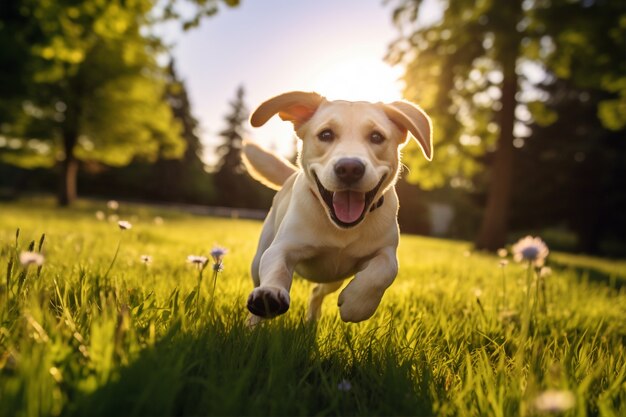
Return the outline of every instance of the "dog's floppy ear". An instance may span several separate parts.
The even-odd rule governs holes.
[[[279,95],[268,100],[261,104],[253,113],[250,118],[250,122],[253,127],[259,127],[266,123],[272,116],[278,113],[281,118],[286,121],[292,121],[296,130],[313,115],[319,106],[325,99],[321,95],[311,92],[306,92],[294,91]]]
[[[398,101],[388,104],[384,104],[384,110],[388,117],[401,128],[411,133],[417,141],[421,148],[425,157],[428,161],[432,160],[433,151],[432,136],[432,125],[430,117],[420,108],[416,105],[407,101]]]

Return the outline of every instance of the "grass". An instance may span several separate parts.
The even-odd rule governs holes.
[[[335,295],[328,296],[320,323],[308,325],[303,318],[311,284],[299,278],[293,285],[291,309],[287,314],[253,329],[246,328],[245,300],[252,286],[248,271],[261,227],[260,222],[199,217],[123,204],[118,215],[134,224],[132,230],[120,231],[115,223],[97,220],[93,213],[103,204],[83,202],[72,210],[57,210],[46,202],[39,200],[0,205],[0,279],[0,325],[0,416],[75,415],[370,415],[523,416],[548,415],[536,407],[536,398],[548,389],[571,392],[576,402],[565,416],[626,416],[626,293],[621,284],[626,276],[626,263],[554,253],[548,261],[554,272],[545,279],[546,302],[536,303],[535,287],[526,293],[527,267],[512,263],[501,269],[495,256],[468,252],[470,244],[403,235],[399,253],[400,273],[373,319],[357,325],[339,321]],[[213,300],[210,264],[204,274],[199,296],[195,302],[198,270],[185,261],[190,254],[207,256],[214,243],[228,248]],[[43,233],[44,267],[21,267],[17,256],[31,245],[36,252]],[[151,265],[140,262],[142,253],[154,257]],[[153,223],[156,215],[164,219],[163,225]],[[535,285],[536,275],[531,271],[531,284]],[[523,310],[528,299],[532,310]]]

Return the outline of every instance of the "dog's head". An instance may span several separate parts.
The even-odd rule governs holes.
[[[290,92],[275,97],[261,104],[252,115],[250,120],[253,127],[259,127],[268,121],[273,115],[278,114],[284,120],[292,122],[296,132],[303,141],[300,164],[311,185],[311,189],[325,207],[332,222],[339,227],[348,228],[359,224],[388,188],[393,186],[398,176],[401,147],[408,141],[409,133],[416,139],[427,159],[432,160],[431,122],[428,116],[417,106],[404,100],[388,104],[380,103],[337,101],[329,101],[316,93]]]

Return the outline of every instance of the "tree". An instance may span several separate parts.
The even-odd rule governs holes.
[[[217,148],[217,153],[220,158],[214,176],[214,182],[217,194],[216,204],[231,207],[262,208],[268,208],[271,202],[273,192],[252,179],[246,172],[241,159],[241,153],[243,138],[246,134],[245,129],[249,114],[244,99],[245,89],[241,86],[237,89],[235,99],[230,103],[231,111],[225,116],[226,126],[219,134],[224,140]]]
[[[603,8],[614,17],[604,31],[609,30],[612,41],[606,44],[619,57],[617,46],[623,29],[619,26],[620,12],[616,12],[617,1],[578,1],[554,0],[550,2],[513,0],[505,2],[440,1],[444,11],[442,20],[429,25],[414,27],[410,34],[390,47],[389,60],[406,64],[407,97],[420,103],[434,119],[436,158],[430,168],[415,155],[409,154],[405,159],[412,169],[409,179],[427,188],[442,187],[446,182],[474,193],[486,192],[486,200],[482,223],[475,241],[476,248],[495,250],[506,242],[511,194],[514,154],[530,133],[528,126],[535,118],[550,117],[541,103],[547,99],[536,89],[537,79],[553,72],[566,77],[577,62],[589,52],[593,37],[590,28],[596,25],[583,24],[583,29],[574,29],[567,16],[586,12],[585,7]],[[394,19],[400,24],[416,23],[422,0],[405,0],[394,10]],[[619,77],[612,77],[600,87],[604,90],[613,90],[613,97],[623,93]],[[620,123],[620,95],[615,102],[606,103],[615,123]],[[584,65],[587,71],[595,74],[594,80],[602,77],[608,69]]]
[[[532,124],[533,133],[516,155],[516,165],[519,169],[514,174],[514,183],[512,219],[514,227],[539,228],[557,225],[574,231],[578,237],[576,245],[569,248],[589,253],[600,253],[623,256],[625,252],[624,241],[626,234],[626,195],[623,188],[623,179],[626,175],[626,127],[616,131],[605,128],[599,116],[599,104],[609,98],[606,92],[571,87],[571,81],[559,80],[544,86],[551,96],[545,103],[546,108],[555,113],[569,117],[560,117],[550,125]],[[617,245],[607,246],[613,242],[621,242],[621,246]]]
[[[1,135],[13,146],[0,146],[0,161],[24,166],[51,165],[59,158],[61,176],[59,202],[67,206],[76,196],[76,179],[80,160],[93,160],[116,166],[126,165],[136,156],[154,160],[159,154],[166,157],[179,157],[184,150],[184,142],[180,137],[180,128],[164,98],[165,70],[156,63],[156,56],[165,51],[159,39],[150,35],[150,28],[155,22],[178,17],[175,0],[167,1],[160,17],[154,0],[123,1],[73,0],[48,1],[17,0],[3,3],[0,12],[0,46],[5,46],[12,55],[0,60],[0,80],[9,85],[7,99],[0,108]],[[192,22],[182,19],[186,27],[195,26],[202,15],[213,14],[217,9],[218,1],[192,0]],[[13,67],[7,63],[15,58],[19,63]],[[229,5],[236,5],[238,1],[225,1]]]
[[[180,123],[182,127],[182,137],[187,145],[182,158],[178,159],[161,157],[152,169],[158,188],[157,193],[161,199],[167,200],[200,202],[207,203],[212,192],[211,176],[207,172],[201,156],[205,149],[198,135],[198,122],[192,113],[191,105],[185,84],[179,77],[176,71],[173,57],[168,66],[168,78],[166,92],[166,99],[172,109],[174,116]]]
[[[230,104],[231,108],[230,112],[225,118],[226,124],[226,128],[219,133],[219,136],[223,138],[223,143],[217,147],[217,152],[220,158],[214,177],[219,200],[221,205],[233,207],[242,206],[242,201],[245,197],[245,192],[242,188],[242,185],[245,180],[245,169],[241,160],[241,153],[243,138],[245,134],[244,125],[248,118],[248,111],[244,102],[245,89],[241,86],[237,88],[235,99]]]
[[[161,151],[156,161],[137,157],[127,166],[113,169],[99,166],[95,169],[86,170],[87,175],[82,178],[81,184],[88,186],[90,191],[102,195],[109,195],[114,188],[116,196],[171,202],[180,202],[196,204],[211,204],[214,199],[213,177],[207,170],[202,158],[204,147],[198,135],[198,122],[193,113],[186,86],[177,73],[174,59],[171,58],[167,71],[165,98],[173,113],[175,120],[182,126],[181,135],[185,143],[185,151],[181,158],[170,158]]]
[[[106,2],[89,1],[35,2],[24,0],[19,12],[29,20],[20,40],[31,49],[30,65],[33,70],[24,95],[30,99],[23,102],[23,112],[12,124],[4,126],[4,135],[47,143],[48,157],[55,158],[57,145],[61,152],[61,181],[59,199],[61,205],[68,205],[76,198],[76,183],[79,160],[97,160],[113,165],[126,165],[136,155],[153,155],[160,149],[173,156],[180,154],[185,147],[179,136],[179,129],[167,104],[163,99],[164,77],[154,59],[160,43],[139,33],[151,5],[151,1],[140,1],[123,4],[118,1]]]
[[[204,17],[209,17],[215,15],[219,10],[219,4],[223,2],[226,6],[233,7],[239,6],[240,0],[187,0],[184,6],[180,7],[181,0],[164,0],[163,5],[163,12],[159,19],[166,20],[170,20],[174,19],[180,21],[184,30],[186,30],[197,27],[201,22]]]

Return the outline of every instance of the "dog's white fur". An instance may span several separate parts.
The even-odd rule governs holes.
[[[251,116],[251,124],[258,128],[277,113],[284,120],[291,121],[299,138],[303,141],[298,167],[253,143],[247,142],[243,148],[244,161],[253,177],[270,187],[279,190],[264,224],[257,251],[252,264],[252,275],[255,288],[247,299],[252,323],[258,322],[259,317],[273,317],[286,311],[290,302],[289,292],[294,271],[306,279],[317,283],[311,294],[308,319],[317,319],[320,315],[323,298],[340,288],[345,279],[355,276],[340,294],[338,300],[341,319],[348,322],[359,322],[370,318],[377,308],[385,291],[395,279],[398,269],[396,254],[399,237],[397,221],[398,200],[394,187],[399,172],[400,150],[408,141],[409,133],[416,139],[428,161],[432,158],[431,121],[417,105],[403,101],[388,104],[363,102],[329,101],[315,93],[291,92],[275,97],[261,104]],[[345,189],[364,197],[366,206],[359,221],[343,225],[331,204],[326,203],[322,193],[345,192]],[[347,158],[359,161],[365,170],[359,180],[347,185],[339,176],[336,166]],[[333,135],[332,140],[320,133],[330,129]]]

